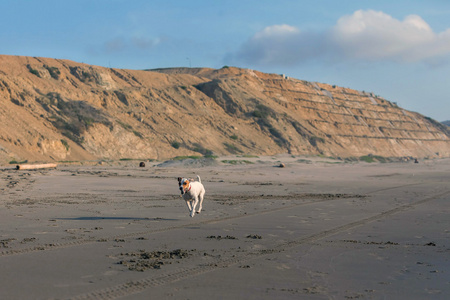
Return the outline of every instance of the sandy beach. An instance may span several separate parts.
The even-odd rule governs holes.
[[[124,161],[113,163],[60,165],[55,169],[17,170],[5,165],[1,170],[0,233],[0,299],[309,299],[450,299],[450,159],[429,160],[392,163],[351,163],[319,157],[294,157],[285,155],[270,157],[226,157],[209,161],[146,162],[146,166],[141,168],[138,161]],[[192,178],[199,174],[206,189],[203,213],[191,218],[178,190],[177,176]]]

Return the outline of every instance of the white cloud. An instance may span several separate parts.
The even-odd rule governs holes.
[[[255,40],[260,39],[264,39],[267,37],[281,38],[282,39],[288,38],[292,35],[297,35],[300,31],[296,28],[292,26],[287,25],[283,24],[285,25],[276,25],[268,27],[267,27],[262,31],[256,34],[254,37]]]
[[[371,10],[358,10],[352,14],[341,17],[333,27],[326,31],[320,32],[302,31],[298,28],[288,25],[276,25],[267,27],[250,38],[232,58],[238,60],[260,65],[290,65],[317,59],[329,61],[355,60],[360,61],[382,61],[411,62],[440,60],[450,55],[450,29],[440,33],[435,33],[427,23],[418,15],[409,15],[403,20],[396,19],[385,13]]]
[[[298,28],[287,25],[276,25],[268,27],[257,33],[244,44],[238,53],[230,58],[233,59],[243,60],[251,63],[272,65],[270,64],[288,65],[299,62],[306,59],[315,57],[321,50],[321,42],[314,33],[300,31]]]
[[[341,17],[331,31],[330,39],[344,57],[362,59],[373,60],[388,59],[398,61],[417,61],[438,55],[433,49],[438,40],[438,36],[434,33],[430,27],[420,16],[414,15],[407,16],[402,22],[382,12],[358,10],[353,15]],[[450,38],[446,42],[449,47],[443,54],[448,53],[450,49]]]

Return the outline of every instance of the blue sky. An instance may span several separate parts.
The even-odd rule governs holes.
[[[203,67],[220,68],[225,65],[254,69],[269,73],[285,74],[298,79],[321,82],[372,92],[398,104],[405,109],[416,111],[439,121],[450,120],[450,4],[449,0],[371,0],[311,0],[307,1],[281,0],[90,0],[0,0],[0,54],[34,56],[66,59],[112,68],[145,69],[171,67]]]

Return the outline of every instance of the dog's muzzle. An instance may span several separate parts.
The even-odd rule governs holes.
[[[183,196],[184,192],[183,187],[180,187],[181,196],[182,194]]]

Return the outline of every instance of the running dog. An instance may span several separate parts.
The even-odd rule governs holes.
[[[201,178],[197,174],[198,181],[194,181],[193,179],[189,179],[178,177],[179,188],[181,192],[181,195],[186,202],[191,217],[194,217],[196,212],[200,213],[202,209],[202,203],[204,198],[205,192],[205,188],[201,182]],[[197,205],[199,205],[198,210],[195,210]]]

